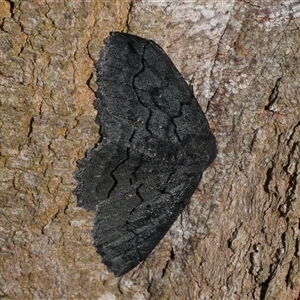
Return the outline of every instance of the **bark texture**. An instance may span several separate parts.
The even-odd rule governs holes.
[[[297,0],[259,1],[207,0],[173,1],[161,0],[121,1],[64,1],[0,1],[0,139],[1,143],[0,174],[0,296],[6,299],[257,299],[298,299],[300,287],[299,258],[300,254],[300,168],[299,164],[300,114],[300,6]],[[92,148],[99,139],[99,128],[94,121],[96,113],[93,103],[96,91],[94,65],[105,38],[111,30],[123,30],[154,40],[164,48],[187,80],[193,84],[195,94],[213,129],[218,143],[219,155],[211,167],[207,170],[189,205],[161,242],[145,261],[124,276],[117,278],[107,271],[95,249],[90,235],[93,214],[76,207],[76,199],[72,192],[77,184],[72,175],[76,169],[76,161],[84,157],[86,150]]]

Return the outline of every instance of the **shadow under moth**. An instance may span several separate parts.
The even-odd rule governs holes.
[[[107,268],[117,276],[121,276],[132,269],[147,257],[167,232],[189,201],[201,178],[204,171],[216,157],[217,151],[216,142],[203,112],[194,96],[192,91],[163,49],[154,42],[137,36],[119,32],[113,32],[105,40],[105,46],[96,65],[98,90],[95,104],[98,111],[96,123],[100,125],[102,138],[95,148],[88,151],[86,157],[78,162],[79,171],[74,175],[79,183],[74,192],[78,198],[78,206],[96,212],[92,234],[96,248]]]

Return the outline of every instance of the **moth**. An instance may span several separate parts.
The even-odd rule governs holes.
[[[101,140],[94,149],[88,151],[86,157],[78,162],[79,171],[74,175],[79,184],[74,192],[78,198],[78,206],[95,211],[94,226],[92,233],[95,247],[109,270],[117,276],[121,276],[132,269],[147,257],[167,232],[189,201],[201,178],[204,171],[216,157],[217,152],[216,141],[210,129],[206,118],[190,88],[163,49],[151,40],[121,32],[112,32],[105,40],[105,45],[96,64],[98,89],[95,105],[98,112],[95,122],[100,125]]]

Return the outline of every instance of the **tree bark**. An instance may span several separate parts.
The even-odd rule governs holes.
[[[196,1],[138,0],[88,1],[0,1],[0,116],[1,140],[0,205],[0,296],[6,299],[239,299],[300,299],[299,249],[300,175],[299,159],[300,117],[300,5],[296,0],[260,1]],[[211,125],[218,143],[218,157],[205,173],[189,204],[164,238],[146,260],[133,270],[118,279],[108,272],[95,250],[91,236],[93,213],[76,207],[76,198],[72,193],[77,184],[72,174],[76,171],[76,161],[84,157],[87,150],[93,148],[100,138],[99,129],[95,122],[96,111],[93,105],[96,89],[94,64],[97,60],[105,38],[112,30],[129,32],[156,41],[166,51],[185,78],[193,85],[194,92]]]

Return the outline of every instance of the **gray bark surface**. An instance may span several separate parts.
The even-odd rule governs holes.
[[[296,0],[282,1],[186,1],[147,0],[135,1],[10,1],[0,0],[0,151],[0,296],[6,299],[266,299],[297,299],[300,290],[299,249],[300,179],[299,175],[300,101],[300,4]],[[192,83],[195,95],[206,114],[218,142],[218,157],[206,171],[188,206],[163,239],[146,260],[133,270],[118,279],[108,272],[95,250],[91,236],[93,214],[76,207],[76,197],[71,193],[77,185],[73,175],[76,169],[76,161],[83,158],[87,149],[93,148],[99,139],[99,128],[95,122],[96,111],[93,105],[96,89],[94,64],[98,59],[103,40],[112,30],[129,32],[156,41],[167,53],[188,82]]]

